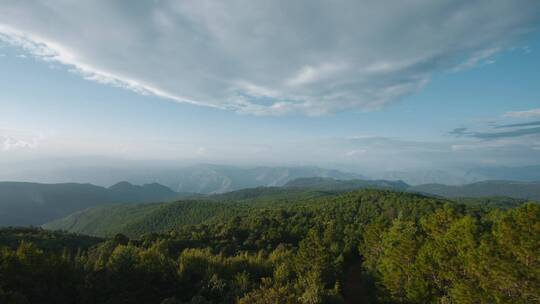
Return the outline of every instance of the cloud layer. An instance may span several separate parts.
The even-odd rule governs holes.
[[[377,109],[396,101],[422,88],[434,72],[469,68],[485,61],[538,23],[540,2],[533,0],[423,1],[328,1],[188,1],[26,1],[7,0],[0,3],[0,39],[22,48],[37,57],[67,65],[87,79],[130,89],[143,94],[150,94],[173,100],[255,114],[277,114],[300,112],[314,115],[336,111]]]

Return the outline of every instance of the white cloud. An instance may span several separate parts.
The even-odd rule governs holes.
[[[322,64],[316,67],[310,66],[306,66],[302,67],[300,71],[293,77],[285,82],[290,86],[300,86],[315,83],[319,81],[322,81],[331,77],[341,70],[345,69],[345,65],[337,64],[325,63],[327,64]]]
[[[203,147],[199,147],[197,150],[196,154],[198,155],[202,155],[206,153],[207,152],[207,148]]]
[[[1,136],[0,134],[0,139],[2,150],[6,152],[21,149],[34,149],[38,146],[39,142],[39,138],[33,138],[29,140],[26,140],[13,137],[9,136]]]
[[[137,93],[145,95],[150,94],[160,97],[182,102],[212,106],[208,104],[201,103],[179,96],[173,94],[151,86],[140,81],[122,75],[116,74],[103,70],[79,60],[75,54],[70,50],[57,43],[29,33],[16,30],[8,26],[0,24],[0,39],[12,45],[20,47],[32,55],[45,61],[52,62],[56,62],[73,68],[69,71],[80,74],[83,78],[100,83],[131,90]],[[18,54],[17,58],[26,58],[25,54]]]
[[[146,2],[76,1],[57,0],[53,1],[4,1],[0,6],[0,39],[44,60],[66,65],[86,79],[172,100],[256,114],[281,114],[299,112],[317,115],[335,111],[378,109],[420,90],[435,72],[446,70],[459,70],[492,61],[492,56],[502,50],[539,21],[540,3],[534,0],[433,1],[395,2],[391,4],[374,1],[259,1],[236,0],[225,3],[217,1],[174,1],[170,0]]]
[[[355,156],[361,154],[367,153],[367,150],[365,149],[356,149],[354,150],[349,151],[344,155],[348,156],[352,156],[350,157]]]
[[[464,70],[472,68],[478,65],[485,64],[492,64],[496,61],[492,59],[494,55],[501,51],[501,48],[498,47],[494,48],[490,48],[476,52],[468,59],[464,62],[456,66],[452,71],[457,72]]]
[[[22,150],[33,150],[38,148],[44,142],[49,139],[46,134],[40,132],[38,133],[21,130],[5,129],[0,129],[0,152],[6,152],[17,153]]]
[[[523,111],[514,111],[508,112],[504,114],[505,117],[518,118],[540,118],[540,108],[538,109],[534,109]]]
[[[32,149],[36,147],[36,142],[28,142],[8,137],[3,139],[2,150],[4,151],[8,151],[20,148],[25,149],[23,148],[28,148]]]

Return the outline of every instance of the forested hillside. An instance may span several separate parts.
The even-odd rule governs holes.
[[[249,212],[253,209],[297,206],[301,204],[312,204],[322,198],[335,196],[353,189],[361,189],[370,187],[408,189],[407,185],[401,182],[353,180],[347,181],[323,178],[305,178],[292,181],[283,187],[260,187],[207,196],[196,196],[189,200],[156,204],[134,204],[110,205],[87,209],[48,223],[42,226],[47,229],[61,230],[99,236],[110,236],[119,233],[132,237],[137,237],[143,234],[169,231],[187,224],[206,223],[218,218],[234,215],[240,216]],[[489,208],[493,207],[504,208],[517,207],[527,201],[505,197],[480,197],[476,198],[458,197],[451,200],[475,208]]]
[[[0,251],[0,302],[5,303],[352,303],[534,303],[540,301],[540,205],[526,204],[512,209],[472,208],[449,201],[400,192],[373,190],[364,190],[340,195],[326,196],[295,202],[271,204],[263,203],[256,208],[243,207],[223,217],[215,216],[210,222],[192,225],[188,223],[161,234],[146,234],[132,240],[119,234],[90,248],[84,241],[76,251],[72,242],[61,254],[46,244],[70,239],[74,235],[50,235],[42,232],[3,230],[0,241],[3,247]],[[152,223],[166,222],[171,214],[168,206],[163,211]],[[217,210],[225,206],[207,201],[202,209]],[[24,241],[19,244],[13,243],[14,237]],[[164,205],[152,205],[161,210]]]
[[[197,224],[227,217],[246,215],[253,209],[298,206],[303,203],[312,204],[317,198],[333,196],[341,192],[328,192],[293,188],[267,187],[241,190],[194,199],[165,203],[139,204],[126,204],[97,207],[74,213],[64,218],[47,223],[41,227],[53,230],[65,230],[73,232],[99,236],[110,236],[121,233],[131,237],[138,237],[146,233],[166,232],[188,224]]]
[[[466,197],[480,198],[485,197],[506,197],[525,200],[540,200],[540,182],[491,181],[458,186],[449,186],[436,184],[416,186],[411,186],[401,181],[349,179],[345,180],[323,177],[305,177],[289,180],[294,175],[290,172],[282,181],[285,185],[278,187],[262,187],[243,189],[224,193],[208,195],[190,192],[177,193],[162,185],[156,183],[139,186],[125,182],[121,182],[107,188],[86,184],[44,184],[9,182],[0,182],[0,226],[41,225],[54,220],[62,219],[58,222],[65,222],[63,217],[79,218],[84,220],[77,226],[86,226],[85,219],[92,214],[99,214],[100,211],[91,211],[85,215],[84,210],[98,206],[106,206],[116,203],[126,203],[161,202],[181,198],[199,198],[220,202],[238,202],[243,200],[251,204],[258,202],[294,201],[368,188],[416,192],[456,199]],[[321,172],[316,174],[340,175],[332,171]],[[309,171],[294,171],[294,174],[308,174]],[[56,228],[71,229],[70,225],[56,226]],[[76,229],[75,231],[95,233],[87,230]],[[120,209],[114,207],[113,212]]]
[[[231,215],[241,211],[242,206],[233,204],[226,204],[210,201],[197,200],[199,201],[182,201],[170,203],[126,204],[98,207],[75,213],[67,217],[45,224],[42,228],[53,230],[61,230],[98,236],[112,236],[119,233],[132,237],[139,237],[145,233],[164,232],[184,225],[197,224],[210,220],[215,216],[222,216]]]
[[[114,185],[108,188],[87,184],[66,183],[62,184],[45,184],[14,182],[0,182],[0,226],[13,226],[40,225],[52,220],[64,217],[74,212],[92,207],[116,203],[133,203],[166,201],[183,197],[189,194],[175,192],[168,188],[158,184],[150,184],[139,186],[123,182]]]

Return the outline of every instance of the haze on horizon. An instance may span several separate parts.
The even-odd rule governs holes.
[[[460,169],[478,167],[511,167],[540,165],[540,2],[532,0],[395,2],[392,11],[378,1],[231,1],[226,3],[209,1],[4,1],[0,6],[0,165],[13,171],[39,163],[77,167],[93,162],[108,165],[141,161],[188,164],[207,163],[246,165],[312,165],[366,172],[423,169]]]

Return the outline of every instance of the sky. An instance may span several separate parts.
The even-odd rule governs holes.
[[[407,168],[478,166],[522,166],[540,163],[540,1],[532,0],[422,1],[137,1],[27,1],[6,0],[0,1],[0,163],[52,158],[99,157],[135,160],[159,160],[264,165],[313,165],[364,168],[374,170],[396,170]]]

